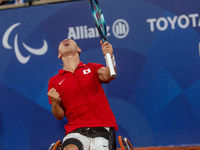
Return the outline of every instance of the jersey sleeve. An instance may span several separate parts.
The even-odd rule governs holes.
[[[93,66],[95,73],[96,77],[98,78],[99,82],[106,84],[110,82],[108,81],[109,82],[105,82],[101,81],[98,75],[98,70],[103,67],[106,67],[104,65],[96,63],[91,63],[92,67]]]
[[[106,67],[101,64],[96,63],[92,63],[93,68],[94,66],[95,74],[99,74],[97,72],[100,68],[104,67]]]
[[[61,94],[61,89],[59,87],[57,76],[54,76],[50,78],[48,84],[48,92],[51,88],[55,88],[56,90],[59,94],[60,96]],[[51,100],[48,96],[49,102],[49,104],[52,104]]]

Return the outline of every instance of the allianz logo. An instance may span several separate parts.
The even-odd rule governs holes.
[[[82,25],[84,26],[68,27],[68,37],[66,38],[71,39],[77,40],[84,39],[90,39],[99,37],[99,34],[97,29],[95,28],[97,27],[90,27],[90,28],[86,25]],[[110,26],[106,26],[107,32],[107,36],[111,36],[112,34],[110,33],[113,33],[114,36],[119,39],[123,39],[124,38],[128,35],[129,31],[129,26],[127,22],[123,19],[118,19],[113,23],[112,28]]]

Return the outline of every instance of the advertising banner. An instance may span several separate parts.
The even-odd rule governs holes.
[[[165,146],[196,145],[200,145],[200,50],[199,46],[200,38],[200,10],[199,12],[200,1],[190,0],[170,0],[166,1],[148,0],[98,0],[105,18],[108,35],[108,42],[112,44],[117,66],[117,75],[116,79],[103,86],[111,108],[116,118],[119,129],[115,134],[127,137],[134,147]],[[58,73],[58,70],[62,68],[62,61],[58,59],[58,46],[60,42],[65,39],[73,39],[78,43],[82,51],[80,57],[83,63],[93,62],[105,65],[105,60],[101,50],[100,37],[94,23],[88,1],[77,1],[19,8],[4,10],[0,10],[0,38],[1,38],[0,49],[0,149],[5,150],[15,149],[28,150],[42,150],[47,149],[52,143],[62,139],[64,136],[64,125],[67,124],[67,119],[59,121],[54,118],[47,96],[48,82],[50,78]]]

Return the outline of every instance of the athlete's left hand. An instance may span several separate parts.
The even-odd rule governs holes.
[[[107,41],[103,43],[102,40],[100,42],[103,54],[104,54],[105,57],[106,55],[106,53],[110,53],[112,59],[113,55],[113,49],[112,45],[108,42]]]

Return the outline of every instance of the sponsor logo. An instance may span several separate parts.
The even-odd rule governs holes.
[[[87,28],[89,27],[85,25],[85,26],[69,27],[68,30],[68,39],[72,39],[77,40],[82,39],[95,38],[99,37],[99,34],[97,29],[95,28]],[[109,26],[105,27],[107,28],[107,36],[110,36],[109,30],[110,32],[110,28]]]
[[[71,39],[77,40],[82,39],[87,39],[98,38],[99,36],[99,35],[98,31],[96,27],[89,27],[86,25],[83,26],[69,27],[68,28],[68,37],[66,38]],[[129,31],[129,27],[128,23],[124,20],[122,19],[118,19],[113,23],[112,28],[113,35],[117,38],[122,39],[126,37],[128,35]],[[111,36],[111,28],[110,26],[106,26],[107,32],[107,36]]]
[[[89,74],[91,72],[90,67],[89,69],[83,70],[83,74]]]
[[[150,31],[153,32],[157,29],[157,30],[162,31],[166,31],[164,30],[169,29],[173,30],[177,28],[181,28],[184,29],[190,26],[195,27],[200,27],[200,18],[198,13],[194,13],[196,14],[183,15],[185,14],[178,16],[168,17],[152,18],[147,19],[146,22],[149,23],[150,27]]]
[[[59,85],[60,85],[64,82],[65,78],[60,82],[59,81]]]
[[[128,35],[129,31],[129,27],[128,23],[124,20],[123,19],[119,19],[115,21],[112,27],[113,35],[114,33],[115,37],[120,38],[118,39],[123,39],[124,38]]]
[[[107,145],[103,145],[103,147],[109,147]]]
[[[14,44],[14,49],[16,57],[20,63],[25,64],[28,62],[31,56],[32,55],[24,56],[22,55],[19,49],[18,42],[18,34],[15,35]],[[48,46],[46,40],[43,40],[43,46],[41,48],[37,49],[32,48],[27,45],[23,42],[22,44],[26,50],[30,53],[34,55],[43,55],[47,52],[48,48]],[[15,23],[17,24],[14,24],[8,28],[4,34],[2,41],[2,43],[4,47],[4,48],[8,49],[12,49],[13,47],[9,45],[8,40],[11,33],[16,27],[20,25],[20,23]]]

